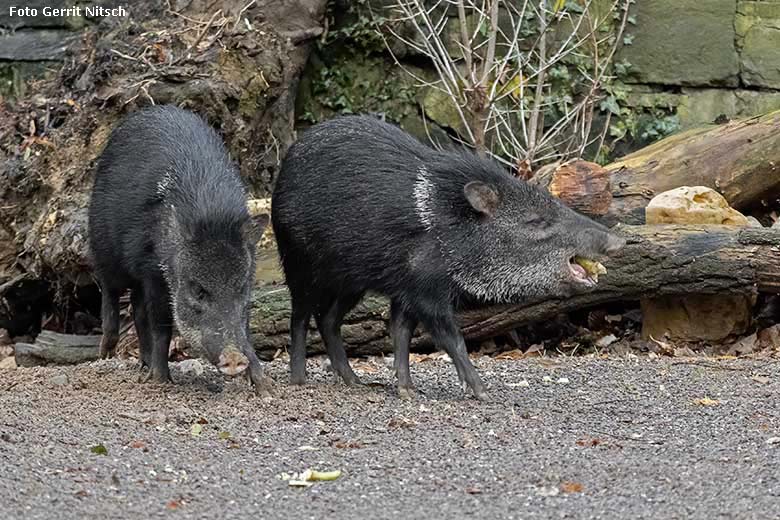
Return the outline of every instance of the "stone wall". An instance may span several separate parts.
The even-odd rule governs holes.
[[[622,48],[617,61],[630,64],[628,76],[624,79],[630,91],[628,103],[638,110],[661,107],[677,114],[682,129],[719,121],[762,113],[780,108],[780,0],[639,0],[632,7],[637,23],[628,27],[631,43]],[[0,95],[23,94],[27,80],[50,68],[63,58],[66,46],[80,37],[80,29],[99,20],[82,17],[9,17],[7,6],[0,8]],[[349,80],[366,85],[364,89],[395,90],[372,80],[378,70],[374,59],[361,73],[360,62],[349,67],[344,76],[359,76],[366,81]],[[411,117],[408,100],[398,100],[406,125],[421,134],[431,129],[423,129],[418,117]],[[32,7],[66,7],[78,4],[77,0],[25,0],[24,5]],[[418,103],[427,107],[430,116],[438,114],[425,101],[425,94],[420,91]],[[372,109],[381,111],[395,100],[385,94],[385,101]],[[123,3],[116,0],[97,0],[89,3],[109,6]],[[305,78],[304,96],[318,95],[305,89],[309,84]],[[383,5],[384,0],[373,0],[378,5]],[[445,122],[432,117],[436,121],[445,126]]]
[[[57,9],[71,7],[79,3],[73,0],[26,0],[17,2],[9,1],[0,1],[0,97],[5,95],[20,96],[25,94],[28,87],[28,81],[41,75],[64,58],[68,47],[79,39],[83,28],[90,24],[99,22],[100,20],[83,16],[43,16],[43,8],[48,7]],[[37,16],[10,16],[10,6],[27,7],[37,10]],[[98,0],[89,4],[110,7],[114,4],[118,4],[118,0]]]
[[[748,116],[780,108],[780,0],[639,0],[632,8],[636,17],[636,25],[628,29],[634,40],[622,49],[618,59],[630,64],[627,81],[631,89],[630,102],[638,107],[665,105],[676,110],[683,129],[723,119]]]

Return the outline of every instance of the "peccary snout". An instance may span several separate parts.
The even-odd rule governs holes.
[[[249,367],[249,361],[247,357],[237,349],[226,349],[219,357],[217,365],[218,368],[221,373],[228,376],[235,376],[244,372]]]

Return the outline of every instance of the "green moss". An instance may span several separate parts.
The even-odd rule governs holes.
[[[382,56],[342,56],[326,61],[314,59],[304,74],[299,93],[298,117],[302,122],[313,123],[329,118],[336,114],[347,114],[373,112],[383,113],[394,121],[399,121],[405,116],[417,110],[414,101],[414,90],[410,81]]]

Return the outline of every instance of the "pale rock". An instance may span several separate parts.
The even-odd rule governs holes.
[[[711,188],[700,186],[684,186],[658,194],[650,201],[645,210],[647,224],[712,224],[736,226],[750,226],[747,217],[730,207],[728,203],[724,197]]]
[[[647,340],[650,336],[658,338],[666,336],[671,340],[694,341],[718,341],[743,334],[751,324],[751,311],[755,298],[750,295],[712,295],[693,294],[682,296],[669,296],[641,301],[642,315],[642,337]],[[656,195],[646,207],[646,221],[647,225],[660,224],[700,224],[738,226],[745,227],[758,224],[729,206],[725,198],[713,189],[700,186],[684,186]]]
[[[184,374],[193,374],[199,376],[204,373],[204,369],[203,365],[199,359],[189,359],[179,362],[178,364],[180,371]]]
[[[596,342],[596,346],[600,348],[605,348],[612,344],[618,340],[614,334],[610,334],[601,338]]]
[[[0,369],[16,369],[17,367],[16,361],[13,355],[0,360]]]
[[[58,386],[64,386],[68,384],[69,380],[68,376],[64,373],[59,373],[51,377],[50,381],[53,385]]]

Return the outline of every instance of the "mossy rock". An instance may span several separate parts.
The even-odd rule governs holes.
[[[637,19],[637,26],[630,26],[627,32],[634,37],[633,43],[622,48],[617,60],[631,63],[630,82],[688,86],[737,86],[739,81],[739,60],[735,43],[734,17],[736,10],[736,0],[654,0],[638,2],[631,7]]]
[[[745,85],[765,88],[780,89],[780,1],[739,1],[735,23],[737,38],[737,43],[740,48],[740,55],[742,72],[741,77]]]

